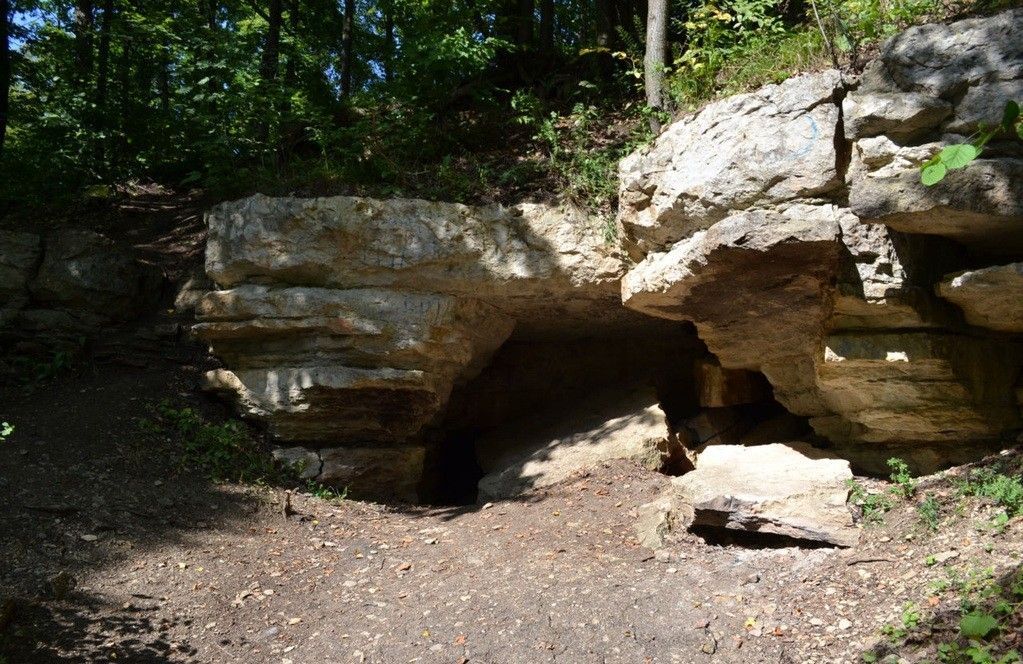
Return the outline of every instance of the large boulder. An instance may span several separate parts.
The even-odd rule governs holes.
[[[822,197],[843,187],[834,148],[835,132],[841,114],[834,102],[840,88],[840,76],[836,70],[818,74],[804,75],[746,94],[733,96],[711,104],[698,113],[673,123],[647,148],[630,155],[620,163],[620,201],[619,220],[628,241],[635,244],[641,252],[662,249],[729,216],[732,212],[805,198]]]
[[[848,463],[802,443],[774,444],[754,446],[724,445],[710,446],[700,456],[696,469],[673,480],[674,527],[704,528],[773,535],[839,546],[854,546],[860,536],[846,503],[852,474]]]
[[[562,330],[574,324],[580,328],[587,326],[595,314],[626,320],[630,317],[607,306],[615,297],[624,266],[618,251],[604,242],[597,221],[575,207],[523,204],[510,208],[499,206],[476,207],[411,199],[379,200],[355,197],[305,199],[257,196],[219,205],[206,216],[210,227],[205,270],[221,289],[248,284],[325,287],[334,289],[379,288],[439,293],[494,303],[524,324],[544,328],[552,325]]]
[[[35,307],[67,310],[103,320],[121,321],[133,318],[152,305],[158,295],[163,275],[156,267],[137,260],[131,253],[103,235],[87,230],[67,229],[55,232],[47,237],[42,262],[30,286]]]

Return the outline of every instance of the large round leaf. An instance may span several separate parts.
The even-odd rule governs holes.
[[[940,161],[949,169],[955,169],[964,167],[976,158],[980,152],[978,148],[970,144],[958,144],[945,147],[939,154]]]
[[[933,185],[940,181],[945,177],[947,170],[946,166],[943,163],[939,162],[938,163],[930,164],[924,167],[921,172],[921,181],[924,185],[929,186]]]

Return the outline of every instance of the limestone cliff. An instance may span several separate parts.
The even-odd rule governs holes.
[[[574,433],[554,423],[549,441],[527,425],[535,412],[587,391],[619,386],[624,404],[641,384],[655,387],[667,422],[655,418],[640,447],[618,445],[655,466],[674,457],[673,443],[740,440],[750,421],[778,416],[757,372],[767,378],[778,403],[813,426],[817,439],[867,469],[879,469],[895,453],[924,468],[968,457],[1019,432],[1023,318],[1023,162],[1016,144],[993,142],[980,160],[930,189],[919,183],[918,167],[944,145],[961,140],[983,120],[996,120],[1006,99],[1023,97],[1023,8],[990,17],[916,28],[892,38],[857,79],[833,71],[808,74],[717,102],[670,125],[651,145],[621,161],[620,246],[605,245],[597,222],[570,205],[469,206],[413,200],[251,198],[218,206],[210,214],[206,271],[218,287],[198,302],[196,332],[226,364],[209,376],[210,387],[231,394],[245,414],[266,422],[290,459],[303,459],[307,475],[350,487],[358,493],[416,499],[425,474],[447,481],[435,452],[464,435],[503,441],[534,440],[533,450],[507,450],[537,477],[554,474],[536,464],[570,457],[550,445],[569,440],[581,459],[603,459],[599,433],[641,417],[651,398],[635,414],[570,407],[587,426]],[[799,428],[785,424],[753,437],[760,443],[791,439]],[[509,487],[526,476],[494,468]],[[588,366],[587,352],[607,359],[602,368]],[[496,352],[508,353],[485,373]]]
[[[947,144],[963,140],[982,120],[997,121],[1006,100],[1023,97],[1023,9],[991,17],[911,29],[891,39],[859,80],[845,81],[834,71],[806,75],[716,103],[668,128],[650,147],[622,161],[620,224],[637,265],[622,280],[625,306],[656,316],[696,322],[700,335],[724,366],[762,371],[772,383],[777,398],[792,412],[809,417],[816,431],[861,460],[888,458],[878,445],[895,446],[910,456],[940,447],[960,451],[965,443],[1000,439],[1021,426],[1017,389],[1023,357],[1018,335],[1021,301],[1019,265],[1005,262],[1023,258],[1023,165],[1013,144],[992,145],[979,161],[931,189],[920,184],[918,166]]]

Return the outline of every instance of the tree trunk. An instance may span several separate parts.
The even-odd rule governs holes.
[[[270,0],[269,8],[267,16],[268,26],[261,62],[261,77],[265,83],[270,84],[276,81],[279,67],[280,42],[282,23],[283,5],[282,0]]]
[[[385,81],[390,83],[393,79],[394,71],[395,50],[395,40],[393,16],[392,14],[393,8],[387,7],[385,17],[385,47],[384,72]]]
[[[555,12],[554,0],[541,0],[539,33],[540,49],[542,54],[548,56],[553,52],[554,40],[554,10]]]
[[[657,134],[661,128],[660,119],[656,116],[663,108],[663,85],[666,55],[667,0],[649,0],[648,8],[644,65],[644,75],[647,104],[653,112],[650,116],[650,129]]]
[[[11,59],[9,41],[11,11],[8,0],[0,0],[0,155],[2,157],[9,111],[9,94],[11,79]]]
[[[97,69],[95,95],[95,105],[93,111],[93,118],[90,124],[97,133],[95,137],[94,154],[99,172],[106,174],[107,170],[107,146],[109,138],[106,130],[110,125],[106,111],[109,75],[111,27],[114,9],[112,0],[103,0],[103,13],[100,25],[100,31],[97,58]]]
[[[98,51],[98,63],[96,93],[96,109],[102,124],[106,109],[109,73],[111,29],[114,7],[113,0],[104,0],[102,20],[100,26],[100,37]]]
[[[158,84],[161,110],[165,115],[169,113],[170,107],[170,46],[168,45],[161,50],[162,56],[158,77],[159,76]]]
[[[134,127],[133,122],[137,123],[136,114],[133,109],[137,108],[136,96],[132,90],[143,89],[143,83],[137,82],[133,87],[131,76],[135,42],[133,36],[124,32],[122,22],[121,51],[117,73],[119,92],[118,107],[120,125],[122,134],[120,138],[120,152],[122,157],[126,156],[128,152],[127,138]],[[167,91],[161,90],[161,104],[166,103],[168,110],[170,105],[169,48],[163,49],[163,58],[167,68],[162,67],[162,76],[166,76]]]
[[[535,0],[519,0],[517,22],[517,28],[516,43],[523,48],[528,48],[533,44],[535,13]]]
[[[346,98],[352,94],[353,78],[354,50],[353,52],[354,29],[355,0],[345,0],[342,33],[342,53],[343,57],[341,83],[341,95]]]
[[[611,44],[613,25],[613,13],[612,0],[596,0],[595,11],[596,9],[596,25],[595,42],[597,47],[604,48],[610,48]]]
[[[92,71],[92,54],[93,6],[92,0],[78,0],[75,6],[74,15],[75,81],[80,88],[84,88],[90,80]]]

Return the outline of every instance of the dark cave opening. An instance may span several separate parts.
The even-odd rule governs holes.
[[[557,434],[570,435],[577,430],[591,430],[608,413],[628,412],[634,404],[655,403],[665,415],[667,440],[660,471],[675,476],[693,469],[685,454],[676,449],[679,440],[694,449],[705,444],[746,442],[752,444],[810,432],[805,420],[791,415],[774,399],[768,381],[758,372],[722,372],[693,329],[685,326],[675,336],[541,340],[513,338],[500,348],[480,375],[455,388],[444,416],[427,434],[431,452],[427,459],[420,494],[423,503],[437,505],[466,505],[482,500],[478,485],[483,478],[515,464]]]

